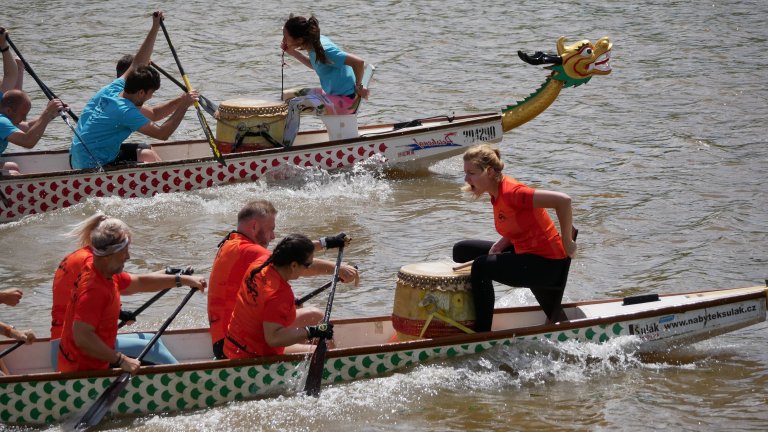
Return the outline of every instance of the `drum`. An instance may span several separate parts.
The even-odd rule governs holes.
[[[466,333],[460,326],[472,329],[474,324],[475,314],[470,281],[470,268],[453,272],[453,263],[443,262],[427,262],[406,265],[401,268],[397,275],[397,281],[392,318],[393,327],[397,331],[399,340],[412,340],[422,338],[431,338]]]
[[[274,146],[269,137],[277,143],[282,142],[288,105],[281,101],[276,102],[252,99],[239,98],[224,101],[220,104],[215,116],[217,120],[216,131],[216,140],[221,143],[222,152],[228,153],[235,146],[235,151],[240,151],[264,148],[270,148]],[[240,140],[240,145],[235,145]]]

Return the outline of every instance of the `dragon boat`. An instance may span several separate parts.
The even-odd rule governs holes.
[[[670,348],[702,340],[766,321],[767,288],[752,287],[663,295],[648,295],[563,304],[568,321],[548,325],[539,306],[529,306],[495,309],[491,332],[467,333],[458,330],[450,335],[422,338],[410,336],[399,331],[393,315],[352,319],[334,320],[334,347],[327,351],[321,385],[328,386],[352,380],[376,377],[422,364],[509,347],[522,342],[555,344],[568,341],[583,343],[601,343],[623,337],[620,345],[631,352],[662,353]],[[111,406],[111,415],[145,415],[201,409],[239,400],[301,393],[310,355],[297,354],[239,360],[212,360],[211,340],[207,329],[170,330],[161,336],[165,345],[178,360],[179,364],[143,366]],[[119,376],[120,370],[67,373],[51,372],[49,340],[44,339],[15,350],[3,359],[12,374],[0,377],[0,422],[7,424],[40,425],[65,421],[89,406]],[[0,352],[13,344],[0,341]]]
[[[437,116],[393,124],[368,125],[357,128],[355,119],[352,133],[336,133],[330,128],[301,132],[291,147],[281,147],[249,143],[237,130],[245,127],[245,133],[256,129],[255,135],[270,135],[263,133],[275,127],[271,116],[264,120],[253,117],[246,122],[228,120],[226,115],[217,116],[216,143],[220,150],[220,158],[212,157],[208,140],[168,142],[152,144],[163,161],[95,170],[74,170],[70,168],[68,150],[5,153],[1,160],[17,162],[23,175],[0,177],[0,222],[15,221],[27,215],[52,211],[81,203],[91,197],[119,196],[123,198],[150,197],[158,194],[197,190],[240,181],[255,181],[276,172],[286,172],[287,167],[338,169],[368,160],[383,161],[386,165],[409,169],[427,167],[436,161],[462,153],[468,147],[476,143],[500,141],[504,133],[529,121],[548,108],[558,96],[562,88],[582,85],[597,75],[608,75],[611,71],[609,63],[612,44],[607,36],[593,43],[585,39],[567,46],[562,36],[557,43],[557,54],[518,54],[530,64],[548,64],[551,73],[539,89],[523,100],[496,112],[457,116]],[[224,130],[231,126],[231,134]],[[273,138],[266,143],[277,143]]]

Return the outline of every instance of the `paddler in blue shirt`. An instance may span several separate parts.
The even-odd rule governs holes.
[[[76,169],[93,168],[140,162],[153,162],[161,160],[159,156],[148,144],[124,144],[123,142],[135,131],[160,140],[167,140],[180,124],[187,110],[198,99],[198,93],[194,90],[182,96],[170,116],[161,126],[147,118],[140,109],[153,95],[160,86],[160,78],[158,72],[148,66],[161,21],[165,16],[159,11],[154,13],[152,26],[143,43],[135,55],[131,65],[122,76],[100,90],[86,105],[77,126],[77,133],[73,139],[70,151],[72,167]]]
[[[0,155],[6,150],[9,142],[27,148],[33,148],[39,141],[49,123],[65,105],[58,99],[51,100],[42,114],[34,120],[27,122],[26,118],[31,108],[31,101],[27,94],[20,89],[22,76],[17,65],[10,52],[10,47],[7,39],[8,33],[4,28],[0,28],[0,49],[3,61],[3,78],[0,82]],[[20,174],[19,166],[14,162],[6,162],[0,161],[0,175],[15,175]]]

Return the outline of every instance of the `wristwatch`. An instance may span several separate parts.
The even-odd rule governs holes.
[[[175,283],[176,287],[180,287],[182,286],[180,274],[176,273],[178,274],[175,274]]]

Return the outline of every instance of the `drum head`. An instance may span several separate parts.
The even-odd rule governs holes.
[[[416,276],[439,277],[445,277],[464,276],[469,274],[470,269],[458,271],[454,271],[453,268],[456,264],[447,262],[425,262],[410,264],[401,267],[400,272]]]

